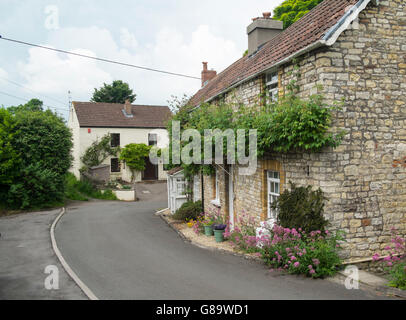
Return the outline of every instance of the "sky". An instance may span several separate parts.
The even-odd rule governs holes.
[[[241,57],[247,47],[246,28],[254,17],[262,16],[263,12],[272,11],[283,0],[208,0],[204,1],[190,0],[59,0],[0,0],[0,36],[111,60],[200,77],[203,61],[207,61],[210,68],[219,72]],[[128,83],[137,95],[135,104],[158,105],[168,105],[173,96],[193,95],[201,86],[200,80],[177,77],[77,57],[0,40],[0,106],[18,105],[36,97],[43,101],[45,105],[56,109],[63,117],[68,118],[69,96],[74,101],[89,101],[95,89],[114,80],[122,80]]]

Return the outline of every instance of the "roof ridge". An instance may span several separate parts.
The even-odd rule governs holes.
[[[114,105],[125,105],[121,103],[117,103],[101,102],[95,102],[77,101],[72,101],[72,103],[89,104],[97,104]],[[147,104],[130,104],[133,106],[138,106],[155,107],[169,107],[166,105],[159,105],[151,104],[153,105]]]
[[[332,41],[323,43],[324,36],[342,19],[347,16],[345,9],[350,6],[353,8],[358,4],[362,3],[364,7],[372,0],[324,0],[300,19],[275,37],[264,44],[264,46],[255,54],[248,57],[244,57],[240,58],[230,65],[209,82],[206,86],[198,90],[195,94],[189,101],[190,104],[195,106],[205,101],[208,101],[227,91],[233,87],[258,75],[281,63],[287,62],[295,56],[301,54],[303,50],[311,50],[315,48],[317,44],[322,45],[331,45]],[[357,14],[356,11],[348,15]]]

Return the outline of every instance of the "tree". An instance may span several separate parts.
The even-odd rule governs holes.
[[[91,100],[93,102],[116,103],[124,104],[126,100],[130,100],[131,103],[135,101],[137,95],[132,92],[134,91],[130,89],[128,84],[120,80],[116,80],[110,85],[105,84],[99,89],[95,89],[93,96]]]
[[[70,130],[65,124],[63,119],[50,111],[26,111],[22,112],[17,112],[14,117],[16,123],[15,128],[16,130],[12,140],[12,145],[19,154],[18,175],[14,176],[8,186],[6,199],[9,207],[20,209],[46,207],[62,201],[64,196],[64,179],[67,172],[71,165],[72,157],[71,158],[72,138]]]
[[[20,160],[19,155],[16,149],[14,148],[13,143],[14,136],[16,132],[16,122],[14,118],[10,112],[6,109],[0,109],[0,192],[6,185],[11,183],[16,173],[16,169]]]
[[[31,99],[29,102],[23,105],[16,106],[12,106],[8,108],[8,111],[12,113],[12,114],[16,114],[18,112],[37,111],[43,111],[43,103],[41,100],[37,99]]]
[[[324,0],[286,0],[280,5],[274,9],[274,19],[279,20],[284,22],[284,28],[288,27],[297,21],[312,9]]]
[[[149,155],[150,151],[152,147],[145,144],[130,144],[126,146],[121,150],[120,160],[125,161],[127,165],[130,169],[133,175],[132,179],[134,179],[134,175],[136,171],[144,171],[146,168],[146,159]]]

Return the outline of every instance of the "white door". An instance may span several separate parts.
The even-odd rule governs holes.
[[[234,228],[234,195],[233,176],[233,168],[234,167],[230,166],[229,177],[229,211],[230,229],[233,230]]]

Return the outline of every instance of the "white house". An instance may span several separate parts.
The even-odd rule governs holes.
[[[68,125],[71,129],[73,134],[73,163],[71,171],[76,177],[80,177],[80,169],[83,165],[81,161],[81,158],[85,152],[95,141],[100,139],[107,134],[111,134],[111,143],[114,147],[118,146],[123,147],[132,143],[151,145],[155,145],[160,148],[166,148],[169,144],[169,140],[168,133],[166,129],[166,123],[170,116],[171,112],[167,106],[156,106],[132,105],[128,102],[124,104],[98,103],[84,102],[73,102],[70,111]],[[110,180],[121,179],[130,183],[132,174],[126,164],[121,162],[118,157],[108,157],[102,164],[110,166]],[[138,172],[135,177],[135,181],[150,180],[166,180],[167,175],[163,168],[163,164],[153,165],[148,158],[147,165],[145,172]]]

